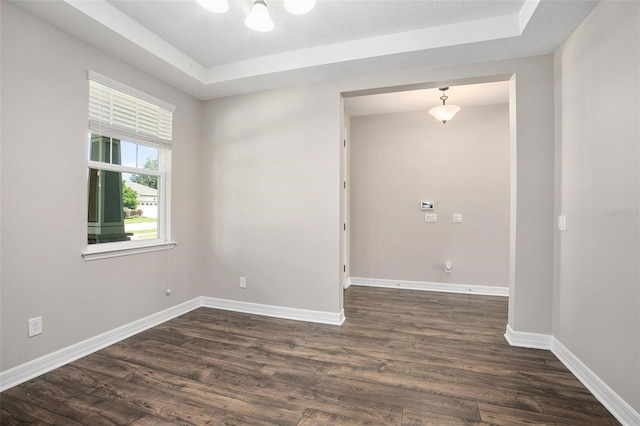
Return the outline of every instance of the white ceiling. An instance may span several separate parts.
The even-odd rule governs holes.
[[[312,13],[296,16],[285,12],[282,1],[266,0],[269,12],[276,25],[272,32],[259,34],[244,26],[243,21],[251,10],[252,0],[231,0],[229,14],[208,13],[194,1],[134,1],[108,0],[109,4],[162,38],[206,68],[215,67],[244,60],[333,44],[415,30],[441,25],[459,24],[466,21],[506,16],[519,13],[525,0],[499,1],[436,1],[430,2],[410,0],[398,1],[340,1],[320,0]]]
[[[225,14],[215,14],[200,7],[195,0],[40,0],[8,0],[20,8],[169,83],[200,99],[208,99],[283,87],[352,77],[413,67],[440,66],[553,53],[594,7],[596,1],[533,0],[318,0],[315,8],[306,15],[292,15],[284,11],[282,0],[265,0],[276,28],[269,33],[258,33],[247,28],[243,22],[252,5],[252,0],[230,0],[230,10]]]

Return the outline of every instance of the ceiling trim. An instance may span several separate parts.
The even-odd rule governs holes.
[[[524,31],[530,20],[537,8],[541,0],[525,0],[521,9],[518,14],[519,19],[519,23],[520,35]]]
[[[341,95],[346,98],[373,95],[389,93],[422,90],[442,87],[445,86],[455,86],[472,85],[508,81],[513,77],[513,73],[504,73],[502,74],[494,74],[468,78],[460,78],[452,80],[440,81],[435,81],[395,86],[379,87],[367,89],[342,92]]]
[[[246,78],[324,65],[451,46],[516,37],[520,36],[531,19],[541,0],[525,0],[519,12],[514,14],[491,18],[428,28],[325,45],[220,65],[207,68],[103,0],[88,1],[76,0],[63,0],[67,4],[167,63],[203,85],[210,85],[234,81]]]
[[[326,45],[257,58],[209,68],[206,84],[218,83],[241,78],[349,61],[417,51],[513,37],[521,35],[519,24],[519,14],[435,27]]]
[[[64,2],[123,37],[186,74],[201,83],[205,83],[207,70],[202,65],[131,18],[103,0],[90,1],[82,0],[64,0]]]

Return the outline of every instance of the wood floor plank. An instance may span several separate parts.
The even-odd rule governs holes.
[[[543,412],[545,413],[572,420],[578,424],[590,424],[617,425],[618,423],[608,412],[602,405],[590,403],[591,399],[583,397],[565,396],[559,398],[549,394],[545,396],[535,396]]]
[[[51,407],[51,409],[45,409],[29,401],[25,401],[10,395],[3,394],[1,399],[0,410],[0,420],[2,425],[21,425],[25,424],[48,425],[82,425],[82,424],[55,412],[56,407]]]
[[[462,384],[440,381],[429,381],[414,377],[395,374],[387,372],[383,373],[340,365],[333,368],[329,374],[339,377],[362,381],[383,383],[391,387],[418,391],[428,394],[434,394],[461,398],[477,402],[495,403],[502,406],[509,407],[522,408],[534,412],[540,411],[537,401],[531,395],[487,386]]]
[[[276,374],[279,380],[290,383],[292,388],[292,393],[289,398],[298,402],[308,408],[340,417],[350,417],[355,421],[380,425],[401,425],[402,407],[399,400],[387,396],[384,400],[367,398],[362,394],[355,392],[345,392],[344,388],[337,389],[333,386],[328,386],[324,383],[316,382],[306,373],[283,369]],[[298,383],[306,383],[300,387]]]
[[[422,408],[406,407],[403,411],[403,419],[402,426],[434,426],[438,425],[457,426],[466,426],[470,425],[479,426],[489,426],[489,424],[479,421],[473,421],[466,419],[444,415],[441,413],[433,412]]]
[[[76,393],[73,387],[63,388],[47,382],[37,384],[29,382],[24,386],[20,387],[19,391],[15,392],[13,396],[32,407],[38,407],[45,410],[56,406],[56,413],[63,416],[71,421],[75,421],[79,423],[89,423],[96,426],[100,425],[129,424],[143,416],[139,411],[103,399],[87,393]]]
[[[380,423],[371,422],[371,421],[357,419],[352,416],[346,416],[334,413],[313,409],[307,409],[302,420],[300,421],[299,426],[331,426],[336,425],[349,426],[380,425]]]
[[[217,426],[278,426],[278,424],[252,418],[232,413],[225,416]]]
[[[602,419],[590,417],[584,422],[562,415],[557,415],[539,412],[539,413],[526,412],[513,408],[489,404],[479,403],[478,405],[483,421],[498,426],[542,425],[553,425],[564,426],[586,424],[591,426],[595,426],[603,424]]]
[[[327,392],[355,394],[364,399],[378,403],[389,403],[403,406],[403,408],[412,408],[426,410],[430,412],[458,418],[467,421],[475,422],[481,420],[477,406],[475,402],[459,398],[432,394],[406,389],[399,389],[378,383],[368,383],[355,380],[331,377],[323,379],[317,386],[318,389]]]
[[[557,374],[552,376],[544,375],[539,375],[534,372],[517,370],[511,371],[508,380],[504,380],[505,375],[485,372],[481,373],[464,369],[435,366],[429,366],[422,364],[417,364],[411,366],[411,375],[431,381],[441,381],[476,386],[489,386],[509,391],[526,392],[536,396],[552,396],[556,397],[584,395],[590,398],[592,397],[578,380],[569,374],[561,375]],[[557,386],[560,383],[562,387]]]
[[[200,404],[183,395],[179,389],[165,386],[150,386],[133,383],[129,380],[120,380],[98,373],[86,371],[73,365],[68,365],[45,375],[46,380],[63,387],[73,383],[81,382],[88,392],[103,399],[114,401],[143,413],[158,417],[166,421],[190,425],[211,424],[224,417],[226,413],[223,409],[215,405]]]
[[[347,322],[342,326],[307,323],[204,308],[197,309],[0,394],[0,421],[3,425],[117,425],[164,426],[172,424],[233,426],[306,425],[536,425],[618,425],[615,419],[551,352],[510,347],[503,337],[507,319],[507,298],[498,297],[358,287],[353,286],[345,291],[344,304]]]
[[[250,382],[248,374],[236,374],[235,377],[240,377],[239,385],[233,386],[233,374],[220,370],[212,370],[216,377],[207,377],[203,380],[194,380],[179,374],[173,375],[166,372],[133,364],[128,361],[120,359],[119,362],[129,364],[132,373],[127,382],[142,388],[156,389],[162,387],[169,389],[176,394],[175,399],[195,404],[212,405],[228,412],[234,412],[260,419],[277,422],[281,424],[295,424],[301,415],[301,411],[285,401],[290,390],[285,390],[279,394],[272,389],[262,395],[256,392],[257,387],[252,387],[247,384]],[[273,409],[265,412],[262,406],[268,406]],[[92,369],[96,374],[100,374],[97,368]],[[215,418],[221,418],[222,414],[217,414]],[[88,368],[93,368],[89,364]]]
[[[141,418],[129,424],[128,426],[175,426],[175,423],[163,420],[157,417],[150,415],[144,415]]]

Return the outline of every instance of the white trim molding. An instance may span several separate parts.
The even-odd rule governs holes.
[[[294,320],[334,325],[341,325],[345,320],[344,310],[335,313],[331,312],[308,310],[293,308],[247,302],[209,297],[202,297],[202,306],[204,307],[258,315]]]
[[[517,37],[523,33],[541,0],[525,0],[520,9],[507,15],[477,19],[464,22],[452,23],[426,28],[329,44],[242,60],[224,64],[207,67],[161,38],[155,33],[151,31],[104,0],[91,1],[71,0],[63,0],[66,4],[104,26],[164,63],[170,65],[192,79],[204,85],[213,85],[225,82],[237,82],[242,79],[259,77],[281,72],[403,53],[415,52],[430,49]]]
[[[622,425],[629,426],[640,425],[640,413],[637,412],[575,355],[552,335],[535,333],[514,331],[508,324],[506,328],[505,338],[511,346],[539,349],[550,350],[567,368],[603,405]]]
[[[201,296],[122,326],[15,367],[0,373],[0,392],[4,391],[104,348],[139,333],[198,308],[204,307],[295,320],[333,325],[341,325],[345,320],[344,310],[334,313],[330,312],[307,310],[237,301]]]
[[[550,350],[552,345],[552,337],[551,335],[528,332],[522,332],[514,331],[508,324],[506,327],[505,337],[508,343],[512,346],[536,349]]]
[[[393,288],[428,291],[465,294],[471,294],[495,296],[509,296],[509,287],[500,287],[466,284],[456,284],[399,280],[381,279],[354,277],[348,277],[349,286],[353,285],[374,287]]]
[[[603,405],[622,425],[629,426],[640,425],[640,413],[637,412],[575,355],[553,336],[551,347],[552,352],[574,375]]]
[[[344,285],[344,289],[346,289],[350,287],[351,285],[351,277],[347,277],[345,280]]]
[[[137,242],[108,243],[102,244],[94,244],[87,247],[87,250],[82,253],[82,255],[85,261],[90,261],[137,254],[173,249],[178,243],[174,241],[155,241],[151,242],[147,241]]]
[[[143,318],[96,336],[30,361],[0,373],[0,392],[4,391],[76,360],[162,323],[196,309],[201,305],[200,298],[196,298]]]

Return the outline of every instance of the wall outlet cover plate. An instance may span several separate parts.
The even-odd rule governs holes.
[[[38,335],[42,333],[42,317],[39,317],[28,320],[28,337],[32,337]]]
[[[433,213],[429,213],[425,214],[425,222],[430,223],[436,223],[437,221],[437,214]]]

